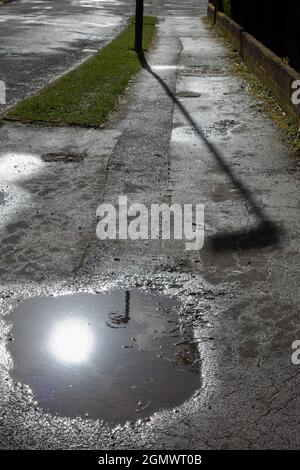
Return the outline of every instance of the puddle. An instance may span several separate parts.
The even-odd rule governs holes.
[[[242,196],[239,190],[235,189],[227,189],[223,187],[221,187],[211,194],[211,196],[213,201],[218,203],[219,202],[225,202],[229,200],[238,200],[242,199]]]
[[[242,133],[245,129],[245,125],[237,121],[231,120],[222,120],[215,123],[211,126],[206,128],[202,128],[203,132],[207,138],[214,137],[228,137],[232,132],[238,133]],[[192,138],[199,140],[198,134],[194,128],[190,127],[185,127],[179,124],[178,126],[174,126],[172,134],[172,140],[175,141],[183,142],[188,140],[190,142]]]
[[[217,122],[212,126],[204,130],[207,136],[213,135],[217,135],[224,136],[233,131],[234,128],[240,125],[241,124],[237,121],[231,120],[221,120]]]
[[[131,291],[115,291],[109,294],[77,294],[58,297],[38,297],[27,300],[9,316],[12,326],[8,346],[14,362],[13,378],[30,387],[39,405],[51,413],[69,417],[102,418],[113,425],[146,417],[161,409],[176,407],[192,396],[200,384],[198,348],[191,332],[183,329],[178,316],[179,305],[172,299],[161,295],[147,294],[136,289]]]
[[[157,71],[161,71],[178,70],[182,70],[186,67],[182,66],[176,65],[151,65],[151,69],[153,69]]]
[[[201,97],[201,94],[199,93],[194,92],[190,91],[184,91],[177,93],[177,97],[182,98],[197,98]]]
[[[42,156],[42,160],[46,162],[56,162],[61,163],[59,162],[67,163],[82,162],[87,155],[86,153],[75,154],[69,153],[64,152],[66,153],[51,153],[45,154]]]

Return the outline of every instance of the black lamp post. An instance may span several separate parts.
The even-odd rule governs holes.
[[[215,7],[214,20],[214,24],[216,24],[217,20],[217,15],[219,7],[219,0],[215,0]]]
[[[135,30],[135,49],[137,52],[141,52],[143,47],[143,27],[144,7],[144,0],[136,0],[136,10],[135,21],[136,25]]]

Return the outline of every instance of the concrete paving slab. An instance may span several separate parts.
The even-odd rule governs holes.
[[[1,143],[0,160],[1,175],[0,180],[0,189],[3,199],[0,209],[1,213],[1,279],[19,278],[36,279],[55,277],[72,273],[80,261],[95,225],[95,211],[104,191],[106,174],[106,168],[109,157],[121,134],[121,131],[85,129],[61,127],[31,127],[15,124],[8,124],[0,127],[0,139]],[[45,162],[42,156],[59,152],[64,155],[79,155],[85,158],[80,162]]]

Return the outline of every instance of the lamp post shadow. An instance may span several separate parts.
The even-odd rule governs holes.
[[[180,100],[176,97],[172,91],[162,78],[154,71],[148,63],[143,51],[139,51],[137,54],[142,67],[154,77],[164,90],[166,94],[178,108],[184,117],[189,123],[198,137],[205,145],[216,161],[233,185],[247,202],[255,215],[258,223],[248,229],[243,229],[231,232],[221,233],[208,237],[208,245],[211,250],[216,251],[239,249],[245,250],[255,248],[261,248],[279,244],[284,231],[278,227],[276,223],[267,216],[262,208],[257,202],[250,191],[234,172],[226,162],[225,158],[216,145],[207,138],[203,130],[197,124]]]

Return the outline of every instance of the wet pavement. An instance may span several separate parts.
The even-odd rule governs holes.
[[[0,231],[2,238],[0,250],[2,262],[0,268],[2,281],[14,280],[16,276],[33,281],[71,275],[80,263],[90,237],[94,230],[95,212],[103,193],[106,179],[105,171],[109,157],[121,134],[120,131],[67,128],[58,128],[28,127],[21,125],[5,125],[0,128],[1,149],[0,154],[0,188],[6,195],[1,206],[1,223]],[[76,160],[73,156],[70,163],[53,161],[49,156],[61,153],[80,157]]]
[[[230,54],[195,14],[200,4],[204,14],[205,2],[190,1],[186,10],[177,1],[172,11],[162,2],[158,34],[144,68],[126,92],[119,109],[104,130],[27,128],[10,124],[1,128],[2,191],[5,195],[0,207],[3,212],[2,235],[0,345],[1,448],[41,448],[164,449],[233,449],[299,448],[299,367],[292,364],[292,342],[300,337],[299,318],[299,166],[282,139],[274,123],[261,113],[259,103],[248,91],[243,79],[233,74]],[[77,296],[76,310],[84,299],[91,306],[84,322],[92,323],[100,300],[109,292],[117,292],[114,302],[120,304],[117,316],[106,317],[110,326],[126,316],[126,292],[136,292],[139,291],[132,313],[134,332],[140,329],[135,323],[141,318],[152,336],[153,295],[160,295],[179,306],[170,316],[188,332],[187,348],[196,353],[198,387],[192,379],[190,387],[174,386],[174,401],[160,403],[134,394],[130,409],[139,416],[121,416],[123,411],[114,403],[111,414],[118,417],[112,426],[105,412],[112,406],[90,410],[91,416],[73,416],[74,407],[67,413],[41,404],[46,388],[38,388],[26,362],[26,352],[30,356],[35,348],[41,348],[48,331],[56,346],[50,361],[70,359],[69,352],[60,346],[63,338],[70,342],[84,331],[89,339],[78,352],[84,355],[91,346],[89,326],[70,322],[70,311],[60,308]],[[184,243],[176,241],[126,241],[100,242],[96,237],[95,207],[101,202],[116,203],[120,195],[127,195],[130,203],[205,203],[206,239],[204,249],[199,252],[186,252]],[[78,162],[43,161],[44,154],[88,155]],[[124,327],[125,338],[110,345],[121,355],[130,354],[132,348],[117,349],[136,336]],[[30,334],[32,321],[41,332],[27,349],[25,334]],[[56,374],[45,368],[46,385],[52,389]],[[165,329],[164,312],[154,311],[160,328]],[[171,327],[166,339],[173,352],[174,340]],[[150,310],[143,304],[144,294],[151,300]],[[35,365],[38,375],[42,369],[37,356]],[[49,325],[41,317],[48,311]],[[102,328],[101,320],[96,320],[95,329]],[[74,386],[74,375],[66,382]],[[129,386],[143,384],[135,379]],[[53,326],[62,320],[63,328]],[[105,324],[111,336],[114,331]]]

